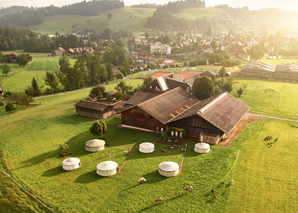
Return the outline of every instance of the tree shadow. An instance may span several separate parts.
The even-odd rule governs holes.
[[[152,205],[147,207],[140,210],[140,212],[144,212],[156,206],[164,204],[162,202],[160,203],[156,203]]]
[[[27,160],[22,162],[23,166],[19,167],[18,169],[27,167],[38,164],[42,163],[46,160],[52,158],[62,158],[59,156],[60,150],[57,149],[57,150],[50,151],[36,156],[31,158]]]
[[[85,184],[94,182],[100,179],[106,178],[102,176],[101,176],[96,173],[96,171],[92,171],[84,174],[83,174],[76,178],[75,183],[83,183]]]
[[[56,176],[60,174],[62,174],[66,172],[67,171],[63,170],[62,166],[59,166],[48,170],[44,172],[41,176],[46,177],[52,177]]]
[[[67,114],[62,116],[58,116],[53,118],[51,118],[53,123],[64,124],[73,124],[75,125],[84,123],[92,121],[93,121],[97,120],[93,118],[89,118],[84,116],[78,115],[74,113],[75,114]]]

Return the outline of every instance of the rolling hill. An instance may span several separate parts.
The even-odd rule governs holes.
[[[176,17],[179,18],[183,18],[189,20],[201,19],[205,17],[208,18],[210,18],[222,15],[226,12],[225,11],[221,9],[217,8],[191,8],[189,9],[185,9],[180,13],[172,14]]]

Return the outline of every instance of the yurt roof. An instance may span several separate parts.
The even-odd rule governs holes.
[[[86,142],[86,144],[87,146],[92,147],[96,147],[101,146],[105,144],[105,141],[103,140],[97,139],[93,139]]]
[[[197,143],[195,146],[196,148],[201,149],[209,149],[210,147],[210,145],[206,143]]]
[[[97,165],[97,169],[103,171],[107,171],[112,170],[118,167],[118,164],[116,162],[112,161],[106,161],[101,163],[100,163]]]
[[[141,148],[146,149],[154,149],[155,147],[156,146],[152,143],[148,142],[143,142],[145,143],[141,143],[140,146]]]
[[[164,171],[174,171],[179,169],[179,165],[177,163],[169,161],[164,162],[159,164],[159,169],[163,170]]]
[[[80,163],[80,159],[78,158],[67,158],[69,159],[65,159],[63,162],[63,165],[72,165]]]

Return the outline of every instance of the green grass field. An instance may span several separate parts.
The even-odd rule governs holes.
[[[237,198],[238,211],[250,210],[244,202],[249,201],[255,202],[253,209],[266,208],[257,200],[262,199],[271,199],[269,195],[263,192],[261,199],[254,191],[254,187],[267,186],[267,182],[258,182],[259,172],[269,172],[274,182],[285,181],[286,176],[293,180],[292,185],[283,187],[284,192],[277,197],[284,199],[288,196],[295,196],[291,191],[297,184],[297,171],[293,169],[291,174],[286,173],[286,168],[293,166],[294,160],[288,165],[284,165],[290,161],[275,161],[269,171],[268,164],[259,164],[256,171],[256,164],[249,164],[251,154],[260,148],[263,155],[261,159],[270,161],[273,154],[269,156],[264,151],[274,151],[282,157],[287,156],[295,156],[296,149],[292,145],[297,138],[294,134],[297,129],[285,122],[264,120],[248,125],[234,143],[229,147],[212,146],[212,151],[205,155],[199,155],[192,151],[195,143],[187,141],[188,147],[181,174],[174,178],[164,178],[157,173],[159,163],[170,160],[180,164],[183,153],[179,150],[170,150],[164,153],[159,150],[166,145],[157,144],[157,149],[153,154],[145,155],[136,151],[120,173],[108,178],[102,178],[95,173],[97,164],[106,160],[114,160],[121,166],[127,157],[122,151],[136,147],[140,143],[146,141],[153,141],[159,136],[156,134],[118,128],[120,119],[116,118],[108,119],[108,132],[105,136],[108,145],[113,145],[98,153],[87,153],[84,149],[84,143],[95,136],[90,135],[89,128],[95,120],[76,115],[73,104],[87,96],[89,89],[74,92],[36,99],[41,105],[0,118],[1,150],[1,167],[9,171],[9,173],[30,191],[40,198],[52,208],[58,211],[67,211],[92,212],[102,208],[106,212],[120,211],[125,212],[143,211],[148,212],[167,212],[171,211],[180,212],[220,212],[233,211],[234,200],[239,195],[244,196],[238,187],[246,187],[252,194],[246,200]],[[79,157],[84,166],[74,171],[64,172],[61,167],[63,159],[58,156],[60,152],[57,147],[63,143],[68,144],[73,157]],[[269,134],[280,137],[279,143],[270,149],[266,148],[262,139]],[[250,170],[255,171],[254,178],[250,180],[248,175],[241,176],[243,168],[242,161],[248,167],[245,171]],[[17,196],[24,196],[20,200],[19,209],[23,204],[25,209],[32,205],[21,192]],[[15,188],[6,182],[1,182],[1,193]],[[286,210],[293,212],[297,207],[297,202],[288,203]],[[188,193],[182,190],[182,186],[190,185],[194,186],[194,191]],[[167,200],[165,204],[155,203],[154,199],[159,196]],[[145,184],[139,185],[136,180],[143,176],[148,180]],[[127,80],[131,85],[135,86],[141,83],[141,80]],[[221,181],[227,183],[232,179],[237,180],[235,185],[228,184],[222,185]],[[114,155],[92,162],[91,161],[108,155],[109,149]],[[0,197],[0,202],[10,208],[10,203],[2,201],[4,196]],[[217,200],[213,199],[210,189],[214,189]],[[111,90],[117,83],[107,86],[107,90]],[[280,193],[272,187],[270,193]],[[38,205],[34,204],[32,208],[39,209]],[[253,187],[247,187],[248,181]],[[238,150],[241,150],[237,161]],[[276,170],[274,164],[279,165]],[[256,154],[252,155],[258,159]],[[279,209],[283,209],[282,204]]]
[[[182,18],[190,20],[201,19],[205,17],[207,18],[211,18],[222,15],[225,13],[224,10],[217,8],[192,8],[188,9],[184,9],[181,13],[178,13],[174,14],[175,17]]]
[[[234,93],[235,95],[237,89],[244,84],[247,84],[247,91],[240,99],[250,106],[252,112],[262,114],[281,117],[293,119],[298,119],[298,92],[298,83],[279,82],[271,81],[255,80],[249,79],[251,80],[235,78]]]
[[[112,18],[109,20],[107,16],[108,11],[97,16],[68,16],[64,15],[58,16],[48,16],[41,25],[35,26],[31,26],[30,29],[36,31],[48,34],[54,34],[57,32],[63,33],[67,33],[80,32],[86,29],[92,29],[96,30],[98,29],[109,28],[117,31],[121,29],[130,32],[134,32],[141,31],[145,30],[145,26],[147,21],[147,18],[153,15],[154,9],[134,8],[129,8],[125,7],[120,9],[111,10]],[[77,26],[73,28],[72,26],[77,24]]]
[[[298,196],[297,192],[298,184],[297,151],[298,147],[298,136],[297,132],[298,124],[289,123],[280,121],[268,121],[264,120],[254,124],[256,132],[245,132],[233,143],[238,143],[244,136],[246,141],[243,145],[236,166],[234,177],[235,183],[233,187],[228,208],[228,212],[298,212]],[[270,148],[265,144],[269,143],[262,140],[269,135],[273,136],[272,142],[277,137],[280,139]]]

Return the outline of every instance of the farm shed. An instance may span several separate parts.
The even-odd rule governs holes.
[[[65,159],[63,162],[63,165],[62,166],[64,170],[73,170],[79,168],[81,166],[80,159],[76,158],[67,158],[69,159]]]
[[[179,166],[176,162],[166,161],[167,162],[162,162],[164,163],[159,164],[159,168],[158,172],[163,176],[168,177],[172,177],[176,176],[179,172]]]
[[[156,146],[152,143],[146,142],[142,143],[139,145],[139,151],[142,153],[152,153],[154,151],[155,147]]]
[[[97,102],[87,101],[80,100],[82,101],[80,101],[74,105],[76,108],[76,114],[83,115],[89,117],[100,119],[105,119],[113,115],[114,115],[114,109],[113,105],[108,105]]]
[[[102,162],[97,165],[97,174],[101,176],[111,176],[117,173],[117,169],[118,165],[116,162],[112,161],[104,161],[106,162]]]
[[[199,143],[195,144],[195,146],[194,151],[198,153],[208,153],[210,150],[210,145],[206,143]]]
[[[104,150],[105,145],[105,141],[103,140],[98,139],[95,139],[87,141],[85,145],[85,149],[90,152],[95,152],[99,151]]]

